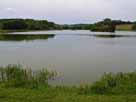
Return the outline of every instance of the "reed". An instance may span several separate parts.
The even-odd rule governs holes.
[[[53,71],[50,72],[46,69],[45,69],[34,71],[30,68],[24,68],[20,65],[7,65],[9,66],[1,67],[0,68],[0,83],[4,83],[4,86],[9,87],[18,87],[33,88],[37,88],[42,85],[47,86],[49,85],[48,82],[49,79],[52,79],[56,77],[57,76],[57,72]]]
[[[136,71],[132,72],[124,73],[123,72],[113,73],[109,72],[111,73],[104,73],[104,74],[101,78],[101,79],[95,82],[90,85],[84,84],[79,86],[78,91],[79,94],[86,95],[84,94],[90,95],[88,94],[93,95],[97,95],[95,94],[104,95],[123,95],[121,94],[126,95],[132,95],[136,94]]]

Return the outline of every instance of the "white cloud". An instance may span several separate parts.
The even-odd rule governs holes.
[[[14,12],[17,11],[13,8],[5,8],[4,11],[10,12]]]

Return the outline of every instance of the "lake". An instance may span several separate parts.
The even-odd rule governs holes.
[[[34,70],[42,68],[46,68],[50,70],[55,70],[61,75],[57,77],[56,80],[49,82],[56,85],[75,85],[87,83],[91,83],[99,79],[101,75],[105,72],[128,72],[136,70],[136,32],[122,31],[118,31],[114,33],[91,32],[87,30],[77,30],[73,31],[69,30],[63,30],[61,31],[47,31],[25,32],[15,32],[4,36],[0,36],[0,65],[3,66],[10,64],[20,64],[26,67],[30,67],[34,69]]]

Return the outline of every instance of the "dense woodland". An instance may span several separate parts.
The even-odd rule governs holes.
[[[86,30],[97,31],[110,32],[114,32],[116,30],[116,26],[121,25],[132,25],[131,30],[136,30],[136,22],[125,21],[117,20],[112,20],[108,18],[107,18],[102,21],[92,24],[68,24],[70,25],[66,24],[62,25],[56,24],[54,22],[50,22],[46,20],[42,20],[26,19],[0,19],[0,29],[3,30],[54,30],[58,29],[61,30],[65,29],[80,30]]]
[[[26,19],[0,19],[0,29],[7,30],[46,30],[59,29],[59,25],[56,24],[52,22],[50,22],[46,20],[40,20]]]

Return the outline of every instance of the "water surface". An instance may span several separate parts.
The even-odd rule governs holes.
[[[48,70],[55,70],[59,72],[61,76],[51,83],[65,85],[74,85],[84,83],[90,83],[99,79],[101,75],[105,72],[127,72],[136,70],[136,53],[135,55],[136,49],[136,32],[116,32],[115,34],[111,33],[92,32],[88,31],[82,31],[50,31],[28,32],[19,32],[12,33],[15,37],[16,39],[13,38],[8,36],[4,38],[0,37],[0,65],[15,64],[19,64],[23,65],[27,67],[31,67],[34,69],[44,68],[43,67],[50,69]],[[39,36],[33,36],[36,35],[39,34]],[[40,36],[44,34],[44,37]]]

